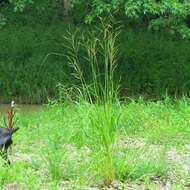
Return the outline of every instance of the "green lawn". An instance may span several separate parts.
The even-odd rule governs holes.
[[[103,106],[92,105],[85,102],[75,103],[68,103],[64,105],[55,104],[46,106],[45,105],[43,111],[24,114],[18,114],[19,121],[17,123],[20,129],[13,137],[12,155],[10,155],[11,165],[7,167],[0,161],[0,180],[2,189],[8,189],[7,185],[13,183],[17,189],[77,189],[138,189],[156,189],[170,190],[189,189],[190,181],[190,106],[190,99],[183,99],[172,101],[169,97],[164,100],[155,102],[146,102],[141,99],[136,101],[131,100],[127,103],[114,103],[110,109],[112,116],[114,129],[108,133],[103,130],[110,130],[104,126],[104,110]],[[112,170],[114,179],[108,187],[105,186],[106,178]],[[113,168],[109,168],[110,155],[111,155],[113,163]],[[108,156],[110,146],[112,150]],[[3,125],[3,117],[1,121]]]

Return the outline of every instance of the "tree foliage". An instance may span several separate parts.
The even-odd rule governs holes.
[[[120,16],[136,21],[139,20],[147,23],[149,29],[158,30],[166,30],[172,34],[178,33],[184,38],[189,38],[190,36],[190,0],[45,0],[8,0],[13,6],[14,11],[23,11],[26,6],[31,5],[39,10],[44,10],[49,6],[55,6],[55,4],[64,5],[69,5],[75,15],[77,14],[78,16],[83,15],[85,23],[91,23],[95,21],[99,17],[108,17],[111,15],[116,18],[116,21],[121,18]],[[0,19],[2,16],[1,23],[4,24],[6,19],[0,14]]]
[[[88,14],[86,15],[85,22],[90,23],[98,17],[111,15],[116,16],[120,14],[126,15],[124,16],[133,20],[141,20],[147,22],[149,29],[157,30],[166,29],[172,34],[176,33],[180,33],[184,39],[185,38],[190,37],[190,31],[188,27],[190,24],[190,17],[187,16],[190,14],[190,0],[88,0],[88,5],[90,5]],[[76,0],[70,0],[73,7],[86,3],[86,1]]]

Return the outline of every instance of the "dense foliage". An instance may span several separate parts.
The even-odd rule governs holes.
[[[167,92],[171,95],[180,95],[184,94],[189,95],[189,78],[190,80],[189,54],[190,48],[188,40],[182,40],[180,35],[174,32],[179,31],[183,32],[188,30],[179,29],[182,25],[186,28],[185,21],[185,16],[189,13],[184,6],[188,7],[188,1],[164,1],[151,3],[160,7],[165,5],[170,6],[165,2],[172,3],[176,10],[168,16],[157,16],[162,12],[151,13],[152,9],[143,13],[143,7],[150,5],[150,1],[141,1],[138,6],[132,18],[126,11],[126,7],[123,6],[130,1],[108,1],[104,1],[105,6],[98,14],[99,7],[96,0],[85,3],[82,1],[70,1],[72,9],[71,15],[66,17],[63,10],[58,1],[55,6],[52,1],[45,2],[40,0],[29,3],[25,3],[28,1],[14,1],[14,5],[5,3],[0,3],[2,18],[0,45],[1,49],[0,54],[0,68],[1,72],[0,79],[0,92],[1,102],[5,102],[10,101],[12,97],[19,97],[17,102],[39,103],[46,102],[49,97],[59,97],[59,88],[56,86],[60,83],[64,86],[70,87],[80,83],[71,75],[73,71],[69,66],[67,57],[68,53],[67,44],[64,37],[69,29],[73,33],[77,30],[81,31],[85,34],[93,31],[95,35],[99,32],[95,29],[99,22],[97,16],[101,16],[105,18],[112,13],[111,22],[118,27],[118,21],[120,21],[121,31],[116,43],[118,47],[117,62],[118,66],[116,71],[115,82],[120,81],[121,93],[123,96],[142,94],[149,96],[159,97]],[[79,63],[84,69],[84,75],[90,85],[90,72],[88,61],[85,61],[84,56],[86,56],[84,49],[82,48],[78,50],[82,61]],[[160,20],[167,21],[172,20],[176,22],[161,28],[154,25]],[[85,24],[84,21],[89,19],[94,14],[94,16],[90,25]],[[153,26],[154,30],[147,30],[147,25]],[[16,13],[13,8],[21,6],[24,9],[16,9]],[[111,6],[110,11],[105,7]],[[174,28],[179,30],[171,32]],[[19,5],[21,2],[27,4]],[[103,64],[100,59],[98,63]],[[139,1],[131,1],[134,3]],[[94,10],[97,14],[93,13]]]
[[[90,7],[90,10],[86,17],[85,22],[90,23],[98,16],[102,17],[112,15],[114,15],[116,20],[121,19],[121,15],[125,15],[125,17],[134,21],[138,20],[146,22],[149,28],[155,30],[168,30],[168,32],[172,34],[175,33],[179,33],[183,38],[190,37],[190,30],[188,29],[190,20],[188,14],[189,16],[190,1],[188,0],[180,1],[182,0],[135,0],[137,1],[131,0],[115,0],[109,1],[101,0],[103,1],[95,0],[91,0],[86,6]],[[84,1],[80,1],[74,0],[73,3],[76,6],[86,3]]]
[[[32,6],[38,10],[42,11],[46,10],[47,12],[48,7],[60,8],[61,6],[65,8],[67,13],[67,15],[71,6],[73,14],[81,15],[79,17],[85,19],[85,23],[90,23],[98,17],[103,17],[113,15],[116,21],[121,19],[121,15],[125,15],[125,17],[134,21],[139,20],[143,21],[147,23],[149,28],[154,30],[167,29],[170,34],[178,33],[184,38],[190,38],[190,31],[188,28],[190,24],[189,12],[190,6],[190,0],[135,0],[98,0],[62,0],[58,1],[54,0],[53,1],[31,0],[14,0],[9,0],[13,7],[13,11],[22,11],[29,6]],[[5,19],[2,19],[1,23],[5,23]]]

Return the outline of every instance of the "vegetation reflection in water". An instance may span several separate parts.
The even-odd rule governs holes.
[[[20,113],[24,113],[37,112],[42,110],[43,106],[41,105],[33,104],[35,105],[27,104],[17,104],[16,106],[16,110]],[[9,104],[0,104],[0,114],[5,114],[9,108]]]

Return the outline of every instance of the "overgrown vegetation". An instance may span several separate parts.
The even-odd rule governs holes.
[[[69,67],[68,60],[65,55],[69,55],[68,49],[64,45],[68,45],[65,39],[70,26],[70,31],[73,35],[78,30],[78,37],[82,33],[92,32],[91,37],[99,34],[95,27],[98,25],[84,25],[81,20],[77,18],[77,14],[73,13],[72,17],[65,18],[62,10],[50,8],[45,11],[40,11],[29,7],[21,13],[15,13],[7,7],[1,11],[6,14],[8,21],[6,25],[1,30],[1,34],[0,45],[1,49],[0,54],[0,68],[1,72],[0,79],[0,103],[10,102],[14,98],[17,103],[46,103],[49,97],[54,97],[58,98],[59,91],[58,84],[61,84],[69,89],[74,85],[79,85],[78,80],[71,76],[72,68]],[[166,32],[147,31],[145,23],[137,21],[131,21],[121,17],[121,31],[116,44],[118,47],[117,67],[114,78],[120,82],[121,91],[120,95],[124,97],[132,95],[142,95],[159,99],[167,93],[172,96],[186,95],[189,96],[189,53],[190,47],[188,42],[175,35],[170,35]],[[84,76],[88,85],[93,84],[89,75],[90,67],[86,65],[86,59],[79,62],[84,71]],[[84,47],[80,47],[79,52],[80,57],[86,56]],[[101,54],[96,56],[103,68],[104,62],[101,58]]]
[[[109,139],[104,139],[99,129],[105,121],[104,114],[104,108],[85,102],[79,104],[71,103],[63,105],[56,104],[52,102],[50,106],[46,106],[41,112],[19,115],[18,125],[20,129],[19,133],[13,137],[14,144],[13,153],[10,157],[12,163],[10,166],[0,165],[1,169],[0,178],[2,187],[6,188],[9,183],[24,189],[89,189],[93,187],[96,189],[102,189],[105,182],[103,169],[106,169],[105,160],[105,153],[101,141]],[[182,99],[174,101],[167,96],[164,101],[150,102],[146,102],[141,98],[137,100],[130,100],[122,105],[112,104],[112,108],[115,113],[120,113],[120,118],[117,127],[114,132],[117,137],[114,142],[112,158],[113,158],[114,176],[114,180],[109,187],[125,189],[131,187],[134,189],[143,189],[147,188],[152,189],[189,189],[189,139],[190,141],[189,128],[190,104],[189,99]],[[92,119],[95,123],[92,127]],[[1,116],[1,123],[3,121]]]

